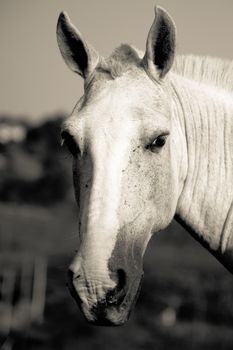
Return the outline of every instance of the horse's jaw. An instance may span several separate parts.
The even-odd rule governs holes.
[[[100,299],[94,302],[95,303],[91,302],[88,295],[84,295],[85,291],[83,295],[77,293],[77,287],[76,289],[74,278],[69,273],[68,283],[68,287],[72,296],[74,298],[85,318],[88,322],[94,325],[101,326],[119,326],[124,324],[128,320],[131,313],[137,300],[140,290],[143,273],[142,271],[134,278],[133,282],[128,285],[116,295],[115,290],[112,294],[110,290],[110,292],[106,293],[105,298]],[[92,294],[92,300],[96,298]],[[84,291],[88,289],[83,288]]]

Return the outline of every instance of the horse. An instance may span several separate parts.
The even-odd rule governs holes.
[[[216,58],[187,55],[182,56],[176,55],[176,27],[170,15],[162,7],[155,7],[155,17],[147,37],[145,53],[127,44],[120,45],[108,58],[104,58],[86,41],[65,12],[60,13],[57,25],[57,37],[59,49],[68,67],[84,79],[84,93],[63,125],[61,136],[73,158],[73,174],[75,195],[78,208],[78,232],[80,239],[80,247],[69,268],[68,284],[71,293],[79,305],[86,319],[91,323],[99,325],[122,325],[127,319],[136,301],[143,274],[143,254],[152,235],[167,227],[174,218],[224,265],[229,271],[233,272],[233,119],[233,103],[232,94],[233,62]]]

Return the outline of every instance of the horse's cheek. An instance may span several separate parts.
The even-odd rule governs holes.
[[[158,231],[165,228],[171,221],[173,217],[175,212],[176,202],[174,199],[176,191],[176,185],[175,180],[172,175],[171,166],[168,162],[164,162],[161,158],[161,161],[154,164],[150,170],[146,173],[144,175],[146,185],[145,192],[146,200],[148,208],[148,211],[153,219],[154,223],[153,231]]]

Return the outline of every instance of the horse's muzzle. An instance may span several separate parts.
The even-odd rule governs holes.
[[[131,311],[137,299],[140,289],[142,274],[136,279],[135,278],[131,286],[127,280],[127,277],[123,269],[117,270],[117,284],[115,288],[110,290],[106,291],[105,296],[98,300],[95,300],[95,302],[91,302],[92,296],[87,296],[85,299],[81,296],[77,287],[77,278],[71,270],[68,271],[68,287],[71,294],[79,306],[85,317],[87,321],[95,325],[108,326],[116,326],[124,324],[128,319]],[[90,302],[86,302],[87,299]]]

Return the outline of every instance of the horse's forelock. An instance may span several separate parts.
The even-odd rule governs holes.
[[[137,52],[134,48],[127,44],[122,44],[114,50],[112,54],[106,59],[102,58],[97,68],[97,71],[102,72],[104,72],[110,74],[111,78],[114,79],[121,76],[127,71],[131,70],[136,67],[139,67],[141,62],[141,58],[139,56]]]

